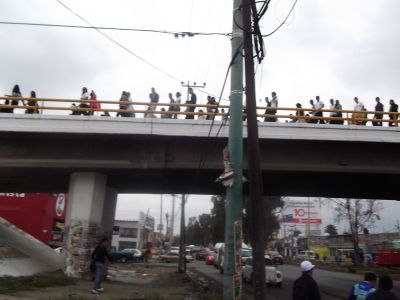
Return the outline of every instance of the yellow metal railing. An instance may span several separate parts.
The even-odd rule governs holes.
[[[145,102],[117,101],[105,100],[87,100],[65,99],[41,98],[11,97],[3,96],[0,100],[8,100],[11,104],[11,101],[16,100],[23,103],[18,105],[4,104],[0,104],[0,110],[7,109],[20,109],[33,110],[42,112],[46,110],[71,111],[83,113],[88,112],[101,112],[108,113],[112,112],[119,113],[141,113],[145,115],[169,115],[216,116],[227,117],[229,108],[229,105],[211,105],[207,104],[167,103],[161,102],[157,103]],[[280,111],[294,112],[291,114],[257,114],[257,117],[266,118],[273,120],[283,119],[289,122],[297,122],[300,120],[311,123],[314,121],[346,121],[350,124],[365,124],[366,122],[379,123],[389,123],[389,125],[398,126],[399,120],[399,112],[360,111],[352,110],[316,109],[306,108],[272,107],[257,106],[257,110]],[[40,102],[80,104],[98,103],[101,105],[111,105],[118,106],[122,105],[129,106],[144,106],[148,109],[135,109],[108,108],[71,107],[39,105]],[[149,107],[171,107],[169,106],[184,108],[194,107],[200,109],[205,108],[203,112],[197,111],[193,112],[187,111],[180,111],[149,109]],[[332,113],[341,113],[343,117],[323,116],[313,116],[313,112]],[[218,112],[207,112],[207,108],[213,109],[225,109],[226,113]],[[37,105],[35,106],[29,106],[23,101],[34,101]],[[382,115],[382,119],[370,118],[367,115]],[[296,112],[300,112],[301,111],[305,114],[296,116]],[[390,118],[384,119],[385,114]],[[244,112],[244,118],[247,113]]]

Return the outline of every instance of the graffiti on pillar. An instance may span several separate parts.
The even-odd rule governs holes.
[[[224,171],[216,180],[216,182],[220,182],[223,186],[228,187],[232,187],[234,183],[234,179],[235,171],[230,161],[230,155],[227,145],[223,150],[223,155]]]
[[[235,265],[235,273],[241,273],[242,271],[241,257],[241,253],[243,241],[243,237],[242,222],[241,220],[238,220],[234,222],[234,241],[235,249],[234,247]]]
[[[233,277],[233,289],[234,295],[233,299],[236,300],[242,300],[242,278],[241,274],[235,274]]]
[[[66,251],[66,274],[76,277],[82,277],[89,272],[89,268],[91,259],[91,254],[97,243],[98,238],[100,235],[100,228],[98,224],[79,220],[72,220],[70,225],[66,229],[65,247]]]

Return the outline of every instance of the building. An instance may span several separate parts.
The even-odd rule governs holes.
[[[115,250],[119,251],[128,248],[138,248],[139,244],[139,221],[119,220],[115,220],[113,230],[112,242],[112,246]]]
[[[140,211],[139,217],[139,221],[133,220],[115,220],[113,229],[112,246],[114,249],[119,251],[128,248],[132,248],[143,249],[147,247],[149,243],[153,243],[155,238],[154,231],[155,218],[151,216]]]

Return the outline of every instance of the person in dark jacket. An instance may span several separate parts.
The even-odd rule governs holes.
[[[107,238],[103,238],[96,247],[93,252],[91,256],[92,259],[92,263],[94,263],[96,271],[95,272],[95,277],[93,285],[92,290],[91,289],[92,294],[98,294],[99,292],[103,292],[104,290],[101,286],[101,282],[104,272],[106,268],[106,259],[111,262],[111,258],[107,250],[108,239]]]
[[[186,102],[186,104],[196,104],[197,102],[197,97],[195,93],[194,93],[192,88],[189,88],[188,91],[188,98],[190,95],[190,100],[189,98]],[[194,112],[196,107],[194,106],[187,106],[186,111],[187,112],[193,113]],[[190,114],[186,115],[185,119],[194,119],[194,115],[193,114]]]
[[[390,106],[389,107],[389,112],[395,114],[389,114],[389,117],[391,121],[389,123],[389,127],[397,126],[398,112],[398,106],[394,101],[392,98],[389,102]]]
[[[374,119],[378,120],[377,121],[373,121],[373,126],[382,126],[382,121],[381,121],[383,118],[383,114],[379,114],[379,113],[374,115]],[[376,97],[376,101],[375,110],[377,112],[382,112],[384,111],[384,107],[382,103],[380,102],[380,98],[378,97]]]
[[[293,300],[321,300],[318,286],[316,282],[312,277],[314,268],[315,267],[310,261],[304,261],[300,264],[300,268],[303,274],[299,278],[295,280],[292,292]]]
[[[387,276],[381,276],[379,279],[379,286],[378,290],[373,293],[368,295],[366,299],[367,300],[399,300],[399,298],[391,292],[390,291],[393,287],[393,281],[391,277],[386,275]]]

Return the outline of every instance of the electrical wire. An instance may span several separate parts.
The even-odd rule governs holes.
[[[212,129],[214,125],[217,108],[220,106],[220,102],[222,98],[222,95],[224,91],[228,77],[231,68],[233,63],[239,54],[241,54],[243,45],[242,43],[236,50],[229,64],[221,91],[218,101],[217,106],[214,113],[207,137],[208,139],[211,135]],[[208,156],[208,151],[203,150],[199,163],[197,171],[199,171],[203,168]],[[221,123],[216,135],[215,138],[217,138],[219,134],[222,127],[226,124],[227,120],[226,119],[221,122]]]
[[[167,72],[159,68],[145,59],[140,56],[136,54],[128,48],[123,45],[114,39],[110,36],[99,29],[93,25],[77,13],[67,6],[62,2],[60,0],[56,0],[59,4],[86,23],[92,28],[96,30],[98,32],[104,37],[135,57],[156,70],[173,79],[179,82],[182,82],[179,79]]]
[[[295,0],[288,14],[282,23],[275,29],[271,32],[265,35],[263,35],[263,37],[267,37],[270,36],[280,29],[285,23],[286,25],[286,22],[292,13],[298,1],[299,0]]]
[[[207,32],[178,31],[161,30],[151,29],[129,28],[116,27],[112,27],[96,26],[97,29],[102,30],[126,31],[139,32],[151,33],[168,34],[177,37],[181,36],[182,37],[189,36],[187,37],[202,36],[224,36],[229,37],[232,35],[229,33]],[[93,29],[94,26],[70,25],[66,24],[58,24],[40,23],[22,22],[0,21],[0,24],[5,25],[21,25],[28,26],[51,27],[66,28],[85,29]]]

